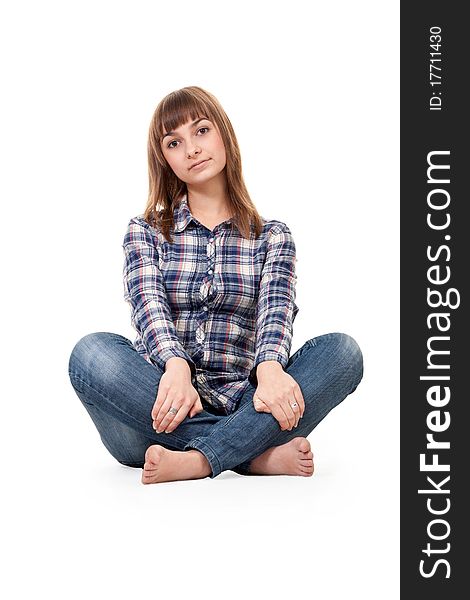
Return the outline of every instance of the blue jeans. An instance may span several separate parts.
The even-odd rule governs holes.
[[[104,445],[114,458],[124,465],[143,468],[147,448],[155,443],[172,450],[196,449],[206,457],[212,470],[211,479],[226,470],[232,470],[240,474],[249,475],[250,461],[271,447],[281,445],[298,436],[307,437],[329,411],[355,390],[362,378],[363,370],[362,352],[354,339],[343,333],[331,333],[310,339],[291,356],[285,369],[300,386],[305,403],[304,415],[295,429],[282,431],[279,424],[272,414],[257,412],[252,401],[256,388],[250,384],[234,413],[227,415],[220,414],[210,405],[201,399],[204,410],[191,418],[187,417],[173,432],[157,434],[152,426],[151,410],[154,404],[163,370],[147,361],[135,350],[130,340],[118,334],[105,332],[87,334],[75,344],[69,360],[69,375],[73,388],[96,426]]]

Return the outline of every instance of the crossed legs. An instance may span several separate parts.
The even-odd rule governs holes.
[[[304,417],[293,431],[281,431],[279,425],[272,415],[255,411],[252,401],[255,388],[251,385],[241,400],[238,409],[229,416],[214,414],[205,410],[191,419],[187,418],[170,434],[158,434],[153,430],[150,412],[154,402],[162,372],[142,358],[135,350],[129,340],[117,334],[102,332],[87,335],[74,346],[69,363],[69,374],[72,385],[96,426],[106,448],[120,463],[144,468],[142,479],[144,483],[218,476],[222,471],[230,469],[242,474],[291,474],[309,476],[313,471],[313,458],[307,436],[328,412],[356,388],[362,377],[362,354],[355,341],[345,334],[334,333],[310,339],[290,358],[286,370],[300,385],[306,406]]]

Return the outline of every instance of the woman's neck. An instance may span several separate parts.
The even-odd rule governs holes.
[[[219,219],[229,218],[231,211],[230,203],[226,189],[216,185],[198,189],[193,188],[188,189],[187,195],[188,205],[192,214],[197,218],[200,217],[212,221]]]

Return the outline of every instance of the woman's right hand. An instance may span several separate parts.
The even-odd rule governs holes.
[[[187,361],[181,358],[175,357],[168,360],[166,364],[165,371],[160,380],[156,399],[151,414],[153,421],[153,428],[159,433],[164,432],[169,433],[175,430],[188,414],[190,418],[202,411],[203,407],[197,390],[193,387],[191,379],[191,372]],[[176,414],[169,412],[170,408],[179,409]]]

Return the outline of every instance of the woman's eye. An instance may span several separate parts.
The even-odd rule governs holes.
[[[172,140],[172,141],[168,143],[167,148],[174,148],[176,147],[171,145],[177,142],[177,140]],[[198,134],[201,130],[205,130],[209,131],[209,127],[205,126],[198,129]]]

